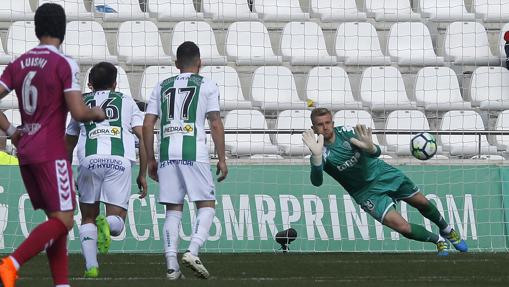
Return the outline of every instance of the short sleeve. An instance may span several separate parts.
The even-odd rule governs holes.
[[[135,127],[142,126],[143,124],[144,115],[140,110],[133,99],[129,97],[129,101],[132,108],[131,119],[131,127]]]
[[[59,66],[58,71],[58,76],[62,83],[63,88],[63,92],[78,91],[82,91],[79,83],[80,77],[80,72],[79,67],[73,59],[68,58],[64,58],[65,62]]]
[[[9,93],[12,89],[12,72],[11,74],[12,67],[12,63],[10,63],[5,69],[2,74],[0,78],[0,83]]]
[[[146,110],[146,114],[151,114],[159,116],[160,110],[160,97],[159,97],[161,89],[161,83],[158,83],[154,88],[152,91]]]
[[[80,132],[80,123],[75,120],[72,117],[66,129],[66,134],[69,135],[74,136],[78,136]]]
[[[207,84],[207,92],[208,90],[207,97],[207,108],[206,112],[219,111],[220,111],[220,94],[218,86],[215,82],[211,81],[210,80]]]

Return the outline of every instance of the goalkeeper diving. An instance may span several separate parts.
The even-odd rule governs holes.
[[[371,128],[367,128],[363,125],[358,125],[354,128],[343,126],[334,127],[331,112],[325,108],[316,108],[311,112],[312,129],[305,131],[302,136],[303,142],[311,150],[311,183],[318,188],[323,182],[323,175],[324,171],[337,181],[367,213],[386,226],[398,232],[408,239],[436,244],[438,255],[444,256],[448,255],[449,246],[445,238],[458,250],[462,252],[468,252],[468,246],[457,231],[448,224],[435,206],[422,194],[417,186],[401,171],[379,159],[381,152],[380,147],[373,143]],[[423,226],[407,222],[395,208],[395,204],[401,199],[415,208],[425,217],[437,225],[441,234],[436,234],[426,230]]]

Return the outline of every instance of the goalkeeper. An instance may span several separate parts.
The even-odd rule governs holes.
[[[418,187],[406,176],[399,170],[377,158],[381,153],[380,147],[373,143],[371,129],[359,124],[354,129],[344,126],[334,127],[331,111],[324,108],[316,108],[311,112],[312,129],[303,132],[303,141],[311,151],[311,181],[314,186],[320,186],[323,181],[323,170],[328,174],[344,187],[344,188],[365,211],[384,225],[398,232],[408,239],[436,244],[439,255],[448,255],[448,245],[443,237],[447,238],[458,251],[465,252],[469,249],[466,242],[460,238],[460,234],[449,225],[434,205],[420,192]],[[430,232],[420,225],[409,223],[396,211],[395,205],[398,200],[402,200],[419,210],[422,215],[436,224],[439,228],[441,236]],[[314,133],[319,134],[316,139]]]

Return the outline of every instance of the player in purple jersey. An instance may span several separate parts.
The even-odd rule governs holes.
[[[64,138],[66,117],[69,110],[75,120],[86,122],[105,120],[105,114],[99,107],[91,109],[84,104],[79,83],[79,68],[75,61],[63,55],[59,50],[65,36],[66,20],[64,9],[60,5],[47,3],[39,7],[35,14],[35,32],[40,42],[38,46],[30,50],[9,64],[0,78],[0,100],[13,90],[16,91],[22,119],[22,126],[17,128],[10,123],[2,112],[0,112],[0,128],[10,136],[18,151],[21,174],[34,209],[43,209],[48,217],[47,221],[37,226],[28,237],[10,256],[3,258],[0,264],[0,276],[4,287],[14,287],[17,276],[17,270],[28,260],[42,251],[46,250],[55,286],[62,287],[68,286],[67,232],[74,226],[73,217],[75,205],[75,194],[73,186],[71,165],[68,160]]]

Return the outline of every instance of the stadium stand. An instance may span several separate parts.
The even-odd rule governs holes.
[[[141,11],[141,8],[138,0],[94,0],[95,12],[106,21],[114,21],[143,20],[149,17],[149,14]],[[105,9],[100,7],[107,7],[112,10]]]
[[[498,115],[497,120],[495,126],[495,130],[509,130],[509,110],[504,110]],[[504,150],[505,152],[509,151],[509,135],[496,135],[495,138],[495,145],[496,143],[498,149],[500,150]]]
[[[475,19],[475,14],[467,12],[465,5],[464,0],[419,0],[419,7],[421,15],[424,18],[434,22],[443,22],[466,21],[471,21]]]
[[[485,22],[505,22],[509,21],[509,8],[507,0],[474,0],[473,3],[473,10],[478,18],[482,19]]]
[[[228,66],[207,66],[202,68],[200,74],[216,82],[220,91],[220,105],[222,110],[247,109],[252,109],[251,101],[246,100],[243,94],[239,77],[235,69]]]
[[[94,17],[94,13],[87,11],[86,6],[85,8],[84,0],[39,0],[39,6],[48,3],[55,3],[60,5],[65,8],[66,16],[68,21],[83,20],[92,20]]]
[[[12,92],[0,100],[0,108],[1,110],[18,109],[18,102],[17,97],[15,92]],[[6,65],[2,65],[1,67],[0,65],[0,74],[3,73],[3,72],[6,67]]]
[[[7,22],[25,20],[33,20],[34,14],[31,8],[29,0],[18,0],[12,1],[8,0],[0,1],[0,21],[5,21]]]
[[[276,129],[308,129],[312,125],[310,119],[311,111],[307,110],[287,110],[279,112],[277,119]],[[277,144],[285,155],[292,156],[296,156],[309,155],[310,153],[309,149],[303,144],[302,140],[302,136],[300,133],[292,134],[285,134],[279,133],[275,135]]]
[[[210,18],[214,21],[245,21],[254,20],[258,19],[258,15],[250,11],[247,1],[243,0],[203,0],[202,2],[203,10],[205,17]]]
[[[132,97],[129,80],[125,71],[121,66],[116,66],[117,70],[117,82],[116,91],[123,93],[125,95]],[[91,67],[86,71],[82,87],[84,93],[92,92],[88,86],[88,78],[92,67]]]
[[[34,31],[35,29],[33,21],[16,21],[10,25],[8,30],[7,43],[7,53],[12,56],[17,57],[24,53],[28,50],[38,45],[39,41],[35,35]]]
[[[320,18],[320,22],[336,22],[359,21],[363,21],[367,19],[366,13],[359,11],[356,4],[355,0],[346,0],[342,1],[330,0],[311,0],[310,2],[311,16],[313,17]]]
[[[197,12],[195,8],[192,0],[183,0],[179,1],[167,0],[149,0],[147,6],[151,17],[157,18],[158,21],[178,21],[199,20],[204,18],[203,13]]]
[[[368,13],[368,17],[374,17],[375,20],[380,22],[387,21],[391,22],[404,21],[420,21],[421,19],[419,14],[414,12],[411,8],[410,1],[408,0],[387,0],[383,1],[377,0],[365,0],[365,7]]]
[[[296,21],[304,21],[310,19],[309,13],[303,12],[300,5],[299,0],[255,0],[253,6],[260,19],[267,21],[281,22]]]
[[[472,75],[470,90],[470,94],[473,106],[478,106],[482,110],[504,110],[509,108],[509,71],[502,67],[477,67]]]
[[[140,88],[140,94],[143,101],[147,102],[150,98],[153,88],[161,81],[167,78],[171,75],[178,74],[179,71],[173,66],[150,66],[145,69],[141,77]]]
[[[7,55],[4,50],[2,42],[0,40],[0,64],[8,64],[11,60],[11,56]]]
[[[421,131],[430,131],[430,126],[425,114],[417,110],[396,110],[389,114],[386,121],[385,129],[404,130],[413,130],[417,133]],[[386,134],[387,149],[391,151],[395,151],[397,155],[409,156],[411,155],[410,142],[413,135],[407,134]]]

